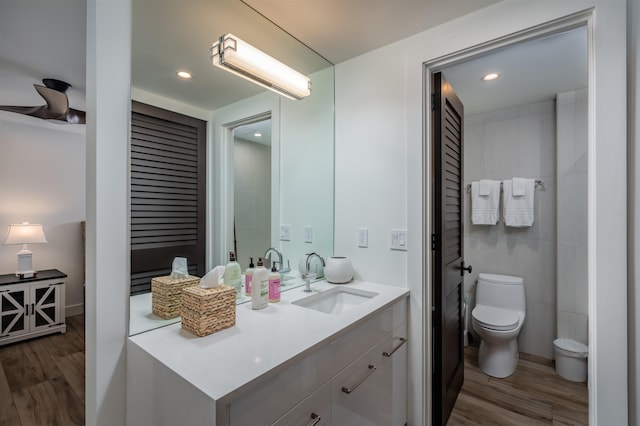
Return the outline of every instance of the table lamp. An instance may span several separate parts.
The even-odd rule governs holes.
[[[10,224],[4,245],[17,245],[22,244],[23,246],[21,250],[17,252],[18,262],[18,268],[15,276],[22,278],[31,278],[36,276],[37,272],[33,270],[32,263],[32,252],[27,248],[27,244],[42,243],[47,243],[41,224],[30,224],[26,221],[21,224]]]

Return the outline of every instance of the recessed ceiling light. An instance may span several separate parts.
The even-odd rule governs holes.
[[[256,132],[255,134],[254,132],[254,137],[262,137],[262,134],[258,132]]]
[[[500,76],[500,74],[498,73],[489,73],[485,75],[482,78],[483,81],[490,81],[498,79]]]
[[[191,79],[192,77],[192,76],[189,72],[183,71],[178,71],[177,74],[178,77],[185,79]]]

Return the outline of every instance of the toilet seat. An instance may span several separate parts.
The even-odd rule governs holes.
[[[499,331],[507,331],[515,329],[517,327],[519,319],[517,312],[501,308],[482,305],[477,305],[472,312],[472,316],[478,325],[484,328]]]

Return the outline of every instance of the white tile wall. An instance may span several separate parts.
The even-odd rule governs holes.
[[[502,219],[497,226],[475,226],[470,223],[470,193],[465,194],[465,260],[473,266],[473,273],[465,277],[465,291],[470,292],[474,304],[475,283],[478,273],[483,272],[520,276],[524,278],[527,303],[526,319],[519,338],[520,351],[553,359],[553,342],[556,332],[556,272],[557,268],[556,217],[556,185],[555,102],[549,101],[465,117],[465,183],[487,178],[501,180],[517,177],[539,178],[544,180],[544,186],[537,186],[535,193],[535,217],[533,226],[529,228],[517,228],[505,227]]]
[[[558,233],[558,261],[557,278],[558,318],[557,331],[558,337],[567,337],[588,344],[588,336],[587,222],[587,89],[557,94],[557,108],[558,196],[557,211]]]
[[[255,263],[271,245],[271,152],[270,147],[239,139],[234,139],[234,209],[238,260],[243,270],[249,265],[249,257],[253,257]]]

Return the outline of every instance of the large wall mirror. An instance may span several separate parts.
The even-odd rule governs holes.
[[[306,253],[316,252],[325,257],[333,255],[334,216],[333,175],[334,145],[334,72],[332,64],[239,0],[132,0],[132,101],[197,119],[206,123],[206,153],[201,153],[206,165],[204,266],[197,269],[201,274],[227,262],[230,250],[236,252],[243,271],[248,267],[248,259],[263,257],[269,248],[275,248],[282,255],[284,290],[300,284],[298,265]],[[215,40],[226,33],[231,33],[312,79],[312,95],[298,101],[290,100],[212,65],[209,50]],[[150,286],[141,280],[131,288],[130,334],[135,334],[179,321],[179,317],[164,320],[152,314]],[[165,244],[147,236],[151,220],[134,220],[136,205],[132,200],[132,238],[143,248]],[[154,209],[162,209],[162,202],[142,200],[143,217],[152,217]],[[186,151],[170,151],[171,163],[189,162]],[[189,233],[196,240],[198,232],[172,230],[166,240],[178,240]],[[171,268],[170,261],[165,265],[147,273],[161,275]],[[193,78],[184,80],[177,76],[177,71],[188,71]],[[176,192],[165,199],[183,198],[184,194]],[[167,211],[173,211],[173,201],[169,201]],[[190,265],[190,272],[195,273],[197,267]]]

